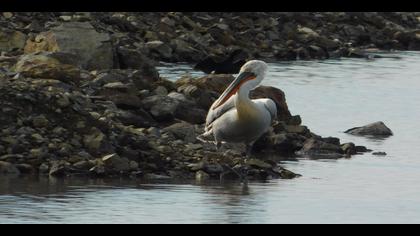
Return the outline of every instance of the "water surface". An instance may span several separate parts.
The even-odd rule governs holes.
[[[236,183],[214,183],[202,184],[189,181],[179,183],[146,183],[125,180],[41,179],[12,178],[0,177],[0,223],[420,223],[420,151],[418,125],[420,114],[420,53],[416,52],[393,53],[402,59],[350,59],[315,61],[302,61],[270,63],[270,71],[263,84],[281,88],[285,93],[290,112],[301,115],[304,124],[319,135],[339,137],[342,142],[353,142],[359,145],[364,145],[373,150],[386,152],[388,156],[375,156],[370,153],[337,160],[315,160],[305,159],[281,162],[285,167],[304,176],[291,180],[272,180],[265,182],[252,182],[246,186]],[[382,121],[393,130],[394,136],[384,139],[374,139],[343,134],[343,130],[376,121]],[[187,65],[162,65],[159,69],[162,75],[171,78],[178,78],[183,74],[202,75]]]

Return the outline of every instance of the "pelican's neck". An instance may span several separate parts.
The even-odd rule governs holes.
[[[254,103],[249,97],[250,90],[252,89],[245,85],[239,89],[235,97],[235,105],[238,115],[239,119],[245,119],[250,118],[257,114],[257,109]]]

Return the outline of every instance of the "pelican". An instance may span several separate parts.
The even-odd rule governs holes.
[[[264,78],[266,74],[268,66],[265,62],[258,60],[251,60],[244,64],[241,68],[238,75],[217,100],[211,106],[206,117],[205,132],[197,138],[202,141],[208,140],[212,135],[217,149],[221,148],[221,144],[226,142],[231,143],[244,143],[246,146],[246,156],[249,156],[254,142],[266,132],[270,129],[271,124],[276,117],[277,111],[276,105],[274,101],[266,98],[262,99],[250,99],[249,96],[250,91],[257,87]]]

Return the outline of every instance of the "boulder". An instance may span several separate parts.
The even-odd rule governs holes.
[[[56,79],[65,82],[76,82],[80,80],[80,70],[76,67],[74,65],[63,63],[57,58],[55,53],[42,52],[40,53],[34,53],[23,55],[19,60],[14,67],[15,72],[20,73],[25,76],[34,78],[51,79]]]
[[[360,127],[355,127],[345,131],[345,133],[347,133],[355,135],[363,135],[382,136],[389,136],[393,135],[393,133],[383,122],[379,121],[380,122],[376,122]]]
[[[110,36],[106,33],[98,33],[89,22],[63,22],[62,24],[46,32],[42,32],[33,39],[28,40],[24,49],[25,53],[30,53],[42,51],[63,52],[72,54],[78,58],[79,66],[84,69],[92,70],[97,69],[109,69],[114,67],[114,54]]]

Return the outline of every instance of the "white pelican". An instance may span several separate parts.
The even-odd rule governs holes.
[[[255,88],[264,79],[268,67],[265,62],[258,60],[250,60],[242,66],[238,75],[217,100],[211,106],[207,115],[205,128],[205,132],[197,138],[202,141],[208,140],[212,135],[217,148],[220,148],[222,142],[241,143],[245,143],[247,147],[246,153],[247,157],[250,154],[253,143],[262,135],[267,132],[272,122],[276,117],[277,111],[276,105],[272,99],[249,99],[249,92]]]

